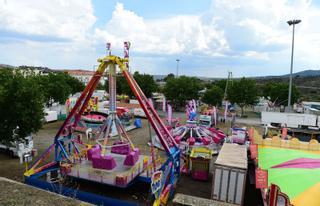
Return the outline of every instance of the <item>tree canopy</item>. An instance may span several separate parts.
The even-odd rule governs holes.
[[[202,85],[199,79],[192,77],[181,76],[177,78],[172,78],[168,79],[164,88],[163,91],[166,98],[172,102],[175,107],[179,107],[184,106],[187,100],[196,99],[200,98],[199,97],[199,90],[203,89],[202,88]]]
[[[169,73],[166,77],[164,77],[163,81],[165,81],[165,82],[169,79],[176,77],[175,76],[173,73]]]
[[[62,104],[64,104],[69,95],[74,93],[83,91],[84,87],[84,84],[77,79],[65,73],[60,72],[58,73],[50,73],[47,75],[40,76],[40,75],[36,76],[39,85],[40,85],[44,95],[47,105],[49,106],[54,102],[58,102]]]
[[[84,83],[77,79],[78,78],[73,77],[66,73],[57,73],[60,74],[62,76],[61,80],[63,80],[67,83],[71,90],[70,94],[74,94],[78,92],[82,92],[83,91],[85,87]]]
[[[229,87],[227,93],[228,100],[232,103],[236,103],[241,109],[241,115],[243,115],[245,106],[253,105],[257,102],[258,96],[258,91],[257,89],[255,80],[242,77],[240,80],[234,81],[232,82]]]
[[[222,89],[219,87],[215,85],[214,85],[210,87],[212,88],[207,89],[202,98],[202,101],[207,104],[217,106],[221,104],[223,97],[224,93]]]
[[[154,92],[158,90],[158,86],[154,80],[152,75],[146,74],[139,74],[139,72],[135,72],[133,76],[134,78],[137,82],[144,93],[147,97],[151,97],[152,96],[152,92]],[[133,92],[132,95],[133,97]]]
[[[29,134],[37,131],[41,128],[42,124],[42,120],[44,116],[43,111],[43,106],[45,102],[45,99],[41,88],[38,84],[36,79],[34,75],[24,77],[21,73],[18,72],[14,73],[13,70],[3,69],[0,72],[0,120],[1,124],[0,131],[0,137],[2,142],[10,142],[12,138],[12,131],[19,125],[19,134],[20,138],[24,137]]]
[[[223,93],[225,91],[226,83],[227,83],[227,79],[220,79],[222,80],[215,81],[214,84],[215,85],[219,87],[221,90],[222,88]],[[229,79],[229,84],[231,84],[231,82]]]
[[[147,97],[151,97],[152,96],[152,92],[154,92],[158,90],[158,86],[154,80],[152,75],[144,74],[140,74],[140,73],[136,71],[133,75],[134,78],[144,93]],[[128,83],[124,77],[124,76],[120,75],[122,76],[117,76],[116,82],[117,86],[117,93],[119,94],[123,94],[127,95],[132,98],[134,95]],[[108,91],[108,80],[106,80],[106,88]]]
[[[288,83],[269,82],[269,83],[266,84],[262,86],[262,94],[265,98],[269,98],[270,101],[275,102],[275,105],[287,105],[288,101],[288,93],[289,87]],[[297,88],[293,85],[292,87],[292,91],[291,102],[293,103],[297,102],[300,96],[300,94]]]
[[[31,133],[35,133],[42,127],[42,123],[44,116],[44,108],[45,104],[49,105],[54,101],[64,104],[66,99],[69,95],[83,90],[84,86],[81,82],[65,73],[50,73],[47,75],[37,75],[31,71],[26,72],[26,71],[20,68],[21,69],[0,69],[0,120],[1,124],[0,131],[0,140],[4,142],[10,142],[12,139],[12,131],[19,125],[19,136],[22,138]]]

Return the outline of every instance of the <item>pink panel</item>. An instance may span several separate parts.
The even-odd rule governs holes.
[[[320,159],[306,158],[297,158],[274,166],[271,168],[300,168],[309,169],[320,168]]]
[[[126,157],[124,163],[125,166],[134,166],[135,164],[139,159],[139,151],[140,150],[136,149],[135,150],[129,153]]]

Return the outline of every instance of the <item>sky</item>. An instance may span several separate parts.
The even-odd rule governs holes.
[[[142,0],[52,0],[48,1],[38,0],[0,0],[0,64],[42,66],[54,69],[80,69],[93,70],[97,64],[97,59],[106,55],[105,44],[110,41],[113,55],[123,56],[123,41],[131,41],[130,56],[130,66],[132,70],[144,73],[165,75],[169,73],[176,74],[177,60],[179,58],[179,75],[210,77],[227,77],[229,70],[235,77],[250,76],[281,75],[289,73],[291,52],[292,28],[286,22],[291,19],[299,19],[303,21],[295,27],[294,72],[310,69],[320,69],[320,1],[302,0],[165,0],[158,1]]]

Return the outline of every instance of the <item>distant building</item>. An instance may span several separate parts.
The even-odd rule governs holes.
[[[85,70],[64,70],[64,72],[75,78],[76,78],[80,81],[86,85],[87,85],[91,78],[94,74],[96,72]],[[100,82],[103,86],[105,83],[105,78],[102,77],[100,80]]]
[[[26,65],[15,67],[10,65],[0,64],[0,69],[12,69],[14,73],[17,72],[18,72],[24,75],[24,76],[33,75],[48,75],[49,73],[58,72],[55,70],[53,70],[46,67],[32,66],[26,66]]]
[[[32,74],[39,75],[48,75],[50,73],[57,72],[54,70],[47,68],[49,67],[44,67],[28,66],[19,66],[17,69],[21,70],[24,73],[22,74],[28,75]]]

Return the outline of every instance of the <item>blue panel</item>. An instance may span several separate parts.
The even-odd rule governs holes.
[[[137,128],[142,128],[142,123],[140,118],[136,118],[138,119],[135,119],[134,124]]]
[[[57,166],[55,165],[51,167],[44,170],[45,171],[38,172],[34,174],[31,176],[29,177],[32,178],[34,179],[46,174],[47,173],[52,171],[59,170],[59,167],[55,167]]]
[[[137,181],[148,183],[152,184],[151,183],[151,178],[149,177],[139,176],[135,179],[137,179]]]

